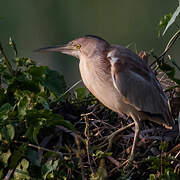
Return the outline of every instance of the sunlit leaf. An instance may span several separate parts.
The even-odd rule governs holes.
[[[105,152],[98,150],[94,153],[93,154],[92,156],[99,158],[102,158],[107,157],[112,155],[112,152]]]
[[[149,176],[149,180],[156,180],[156,176],[154,174],[150,174]]]
[[[53,161],[51,160],[47,162],[42,166],[42,169],[43,179],[46,179],[47,175],[51,172],[55,170],[56,170],[56,169],[58,165],[59,160]]]
[[[18,112],[20,117],[23,118],[26,114],[27,109],[28,111],[28,98],[29,97],[25,96],[23,97],[22,97],[18,103]]]
[[[92,174],[90,180],[104,180],[107,176],[107,169],[106,171],[105,166],[104,159],[101,159],[100,162],[100,164],[98,168],[97,172]]]
[[[76,99],[81,100],[85,98],[86,96],[86,88],[82,87],[78,88],[76,88],[74,92],[76,97]]]
[[[179,1],[179,5],[176,10],[173,14],[166,27],[163,33],[163,35],[164,35],[169,27],[173,24],[176,19],[177,15],[178,16],[180,12],[180,0]]]
[[[35,127],[34,128],[33,135],[33,139],[36,143],[37,144],[38,144],[38,140],[37,137],[39,133],[41,127],[39,126]]]
[[[15,135],[15,130],[13,125],[11,124],[9,124],[7,125],[1,129],[1,131],[3,139],[8,140],[8,141],[13,140],[13,139]]]
[[[172,16],[172,13],[171,13],[164,15],[160,21],[158,25],[158,36],[160,36],[160,34],[163,28],[164,29],[166,27]]]
[[[22,159],[21,161],[16,168],[14,174],[14,178],[20,180],[21,180],[28,179],[26,180],[30,179],[30,177],[27,168],[28,170],[29,164],[29,163],[26,159]]]
[[[8,164],[8,160],[11,155],[10,149],[5,153],[0,154],[0,162],[4,164],[5,168]]]

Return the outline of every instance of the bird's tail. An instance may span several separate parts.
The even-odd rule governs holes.
[[[165,128],[169,129],[173,129],[174,125],[174,120],[170,112],[164,112],[162,116],[162,114],[158,114],[144,113],[145,115],[145,119],[149,120],[156,123],[164,126]]]

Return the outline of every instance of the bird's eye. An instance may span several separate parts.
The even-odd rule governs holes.
[[[81,45],[79,44],[77,44],[73,46],[77,49],[80,49],[81,47]]]

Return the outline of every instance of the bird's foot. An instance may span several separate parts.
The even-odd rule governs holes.
[[[101,143],[99,144],[100,148],[102,148],[106,146],[107,146],[107,150],[105,151],[110,151],[111,150],[114,138],[121,132],[133,126],[134,126],[135,123],[134,122],[126,126],[119,129],[108,136],[104,137],[105,140]]]
[[[126,169],[130,167],[133,163],[134,157],[134,153],[132,154],[131,152],[131,155],[129,157],[125,162],[124,169]]]

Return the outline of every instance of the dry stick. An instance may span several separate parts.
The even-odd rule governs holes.
[[[62,157],[64,155],[60,152],[51,150],[43,147],[32,144],[28,143],[30,144],[26,144],[30,147],[31,147],[35,148],[39,150],[47,151],[48,152],[52,152],[58,154]],[[25,144],[24,142],[18,141],[13,141],[14,143],[18,143]]]
[[[91,166],[91,162],[89,152],[89,120],[87,116],[87,114],[83,115],[86,122],[85,131],[84,129],[84,134],[86,138],[85,142],[86,146],[87,155],[88,159],[88,163],[90,167],[90,169],[93,175],[94,173],[94,172]]]
[[[8,171],[8,172],[5,177],[4,180],[9,180],[10,179],[12,174],[13,174],[14,170],[15,169],[11,169],[9,170]]]
[[[81,156],[81,151],[80,146],[79,137],[77,136],[76,135],[75,140],[78,150],[79,161],[81,170],[82,178],[82,180],[86,180],[84,170],[84,168]]]
[[[154,57],[157,59],[149,66],[151,67],[163,57],[164,57],[164,56],[169,50],[178,38],[180,35],[180,30],[178,30],[171,38],[168,43],[164,51],[159,57]]]
[[[108,156],[107,159],[111,161],[116,167],[119,167],[120,166],[120,162],[115,159],[111,156]]]

